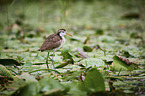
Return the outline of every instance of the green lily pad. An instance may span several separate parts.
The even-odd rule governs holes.
[[[19,66],[23,64],[24,63],[21,63],[13,59],[0,59],[0,64],[4,65],[8,65],[11,66],[15,65]]]
[[[27,83],[24,87],[20,89],[20,94],[19,92],[18,96],[36,96],[37,95],[39,91],[39,87],[38,82],[31,82]]]
[[[103,60],[102,59],[92,58],[89,58],[85,59],[79,62],[82,63],[84,66],[91,67],[89,66],[96,67],[94,66],[98,67],[103,66],[105,65]]]
[[[115,43],[115,39],[110,36],[108,36],[102,35],[104,36],[100,36],[99,39],[101,41],[107,43]]]
[[[104,35],[104,30],[102,29],[97,29],[96,32],[97,35]]]
[[[98,92],[105,91],[105,88],[104,79],[102,75],[99,71],[100,70],[95,69],[97,68],[92,68],[92,69],[88,71],[87,75],[84,81],[84,87],[87,88],[88,92],[90,93],[94,93]]]
[[[70,94],[72,96],[88,96],[87,93],[87,91],[81,90],[85,88],[84,87],[81,82],[76,82],[78,83],[75,82],[73,82],[69,84],[70,88],[69,92],[67,93]],[[72,86],[73,86],[73,87],[72,88]]]
[[[73,55],[71,54],[71,50],[68,48],[64,48],[61,52],[62,57],[63,55],[63,60],[68,61],[66,60],[70,59],[72,64],[74,63]]]
[[[92,52],[93,50],[94,49],[88,46],[84,46],[83,48],[85,52]]]
[[[45,77],[43,78],[39,81],[40,87],[41,90],[39,91],[44,92],[50,93],[47,91],[51,90],[52,92],[53,89],[60,88],[61,90],[61,92],[65,90],[65,88],[62,84],[55,80],[49,77]],[[53,91],[56,92],[58,91]]]
[[[113,58],[113,65],[111,67],[112,70],[117,70],[115,71],[124,70],[122,71],[128,70],[133,71],[131,70],[138,69],[138,65],[133,63],[133,62],[130,61],[125,58],[123,58],[119,56],[116,56],[116,54]]]

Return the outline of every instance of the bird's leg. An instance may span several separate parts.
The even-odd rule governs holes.
[[[56,50],[53,50],[52,61],[53,67],[55,71],[54,61],[53,63],[53,59],[55,51]]]
[[[48,62],[49,52],[48,52],[46,60],[47,69],[49,69]]]

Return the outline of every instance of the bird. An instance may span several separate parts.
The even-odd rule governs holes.
[[[54,69],[55,71],[55,67],[53,62],[53,58],[56,50],[62,47],[62,46],[65,42],[65,38],[64,35],[73,36],[67,32],[66,29],[59,29],[56,34],[52,34],[47,37],[43,43],[38,51],[41,51],[42,52],[47,50],[48,52],[46,61],[47,67],[49,70],[48,62],[48,58],[51,59],[52,63]],[[52,49],[53,51],[53,53],[52,58],[49,57],[49,53]]]

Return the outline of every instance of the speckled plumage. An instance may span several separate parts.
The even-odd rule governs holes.
[[[53,34],[49,36],[48,36],[44,42],[39,50],[40,51],[51,50],[55,50],[60,46],[62,42],[62,38],[58,35],[57,34]]]

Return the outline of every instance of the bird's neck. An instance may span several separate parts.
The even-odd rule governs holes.
[[[64,44],[65,41],[65,39],[64,35],[60,34],[59,35],[62,40]]]

